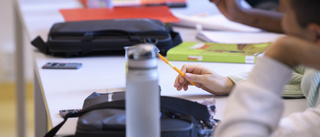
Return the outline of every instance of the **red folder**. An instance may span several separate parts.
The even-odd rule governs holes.
[[[90,8],[70,9],[59,9],[60,13],[64,16],[65,21],[74,21],[95,20],[111,19],[132,18],[143,18],[156,19],[161,20],[161,21],[166,23],[179,22],[179,19],[172,14],[168,6],[136,6],[134,7],[115,7],[110,9],[106,8],[94,8],[88,9]]]

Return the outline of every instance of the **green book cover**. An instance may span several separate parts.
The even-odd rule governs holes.
[[[186,61],[209,62],[217,62],[240,63],[255,63],[256,57],[260,54],[264,53],[268,47],[271,43],[244,44],[230,44],[214,43],[206,42],[208,43],[194,42],[184,42],[179,45],[170,49],[167,53],[167,59],[173,61]]]

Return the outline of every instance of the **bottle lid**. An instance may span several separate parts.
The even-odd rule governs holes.
[[[127,55],[127,56],[129,59],[138,60],[142,60],[146,59],[155,58],[157,57],[157,52],[158,54],[159,50],[154,44],[146,43],[144,44],[139,44],[131,46],[125,47]]]
[[[126,58],[128,62],[128,66],[132,68],[132,67],[137,68],[153,68],[157,67],[157,61],[158,63],[157,57],[158,57],[157,55],[159,51],[159,49],[153,44],[147,43],[143,43],[145,44],[139,44],[131,46],[125,47],[126,53]]]

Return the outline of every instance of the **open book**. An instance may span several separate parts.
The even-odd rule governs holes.
[[[186,61],[209,62],[218,62],[241,63],[255,63],[256,57],[261,54],[265,52],[265,51],[271,43],[267,43],[245,44],[230,44],[212,43],[190,42],[184,42],[179,45],[171,49],[167,52],[167,59],[173,61]]]

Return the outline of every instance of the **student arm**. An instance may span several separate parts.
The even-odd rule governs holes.
[[[283,33],[283,31],[281,25],[281,20],[283,16],[283,13],[275,11],[270,11],[252,8],[249,9],[241,7],[240,0],[210,0],[211,2],[215,4],[221,13],[227,18],[232,21],[259,28],[269,31],[274,32]]]
[[[250,137],[263,136],[267,136],[271,134],[275,130],[282,115],[283,108],[283,104],[281,96],[284,86],[289,80],[292,74],[292,70],[288,67],[277,61],[271,58],[266,57],[262,57],[258,59],[258,60],[247,80],[240,83],[236,85],[229,98],[229,101],[226,108],[224,117],[222,119],[221,125],[219,125],[215,133],[215,136],[245,136]]]

